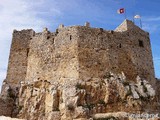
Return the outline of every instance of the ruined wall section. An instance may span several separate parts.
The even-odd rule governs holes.
[[[32,37],[34,36],[35,32],[31,29],[27,30],[18,31],[14,30],[13,35],[11,47],[9,61],[8,69],[7,74],[6,80],[4,81],[2,91],[3,92],[7,86],[9,86],[14,89],[14,88],[19,87],[20,83],[19,85],[20,82],[25,80],[27,68],[27,61],[29,49],[29,44]]]
[[[65,84],[68,80],[77,79],[78,79],[78,75],[77,68],[78,70],[77,51],[77,41],[76,43],[77,35],[77,30],[71,27],[67,27],[69,28],[63,28],[59,29],[54,33],[50,33],[49,31],[45,31],[41,33],[37,33],[31,42],[30,47],[31,48],[29,53],[28,64],[27,74],[26,81],[49,80],[47,81],[53,82],[58,81]]]

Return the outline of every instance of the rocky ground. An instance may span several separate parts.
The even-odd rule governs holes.
[[[19,95],[19,105],[20,110],[19,114],[19,118],[24,118],[32,120],[36,119],[39,120],[74,120],[72,119],[79,120],[86,120],[90,118],[93,118],[98,120],[102,119],[106,116],[114,117],[118,119],[122,120],[122,115],[118,115],[121,116],[117,118],[118,112],[131,113],[142,113],[148,111],[156,114],[159,109],[158,103],[155,91],[151,85],[146,81],[137,76],[137,82],[135,83],[128,82],[124,74],[116,75],[111,73],[107,73],[102,80],[97,78],[88,80],[89,81],[83,81],[79,80],[78,83],[69,85],[68,83],[64,84],[56,83],[58,84],[53,84],[47,81],[36,81],[28,84],[24,83],[21,87]],[[111,112],[113,114],[106,115]],[[126,117],[123,118],[126,119]]]

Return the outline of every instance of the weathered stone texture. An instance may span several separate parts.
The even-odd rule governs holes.
[[[28,69],[26,77],[26,81],[46,80],[53,82],[60,81],[58,82],[65,83],[65,81],[68,81],[74,79],[78,79],[78,66],[77,45],[77,32],[75,28],[69,27],[71,28],[66,28],[57,30],[57,33],[51,33],[48,31],[41,33],[37,33],[30,43],[30,49],[28,61]]]
[[[85,79],[89,77],[103,77],[107,71],[111,71],[115,73],[119,73],[124,72],[128,79],[135,82],[137,75],[139,75],[144,78],[148,80],[153,84],[155,84],[154,73],[152,58],[150,43],[148,33],[145,32],[140,29],[132,23],[129,23],[131,22],[127,20],[119,27],[122,29],[126,31],[124,31],[120,32],[103,30],[102,28],[98,29],[85,27],[79,27],[79,33],[78,31],[80,37],[78,41],[78,52],[80,71],[79,75],[81,79]],[[140,41],[142,42],[143,46],[140,46]],[[125,30],[125,27],[130,28]],[[123,26],[124,28],[121,28]]]
[[[145,32],[133,24],[131,21],[126,20],[114,31],[107,31],[100,28],[91,28],[87,26],[60,27],[56,32],[52,33],[46,29],[41,33],[36,33],[32,30],[15,31],[13,35],[13,40],[12,44],[7,77],[5,81],[4,88],[5,90],[5,85],[18,86],[20,81],[35,81],[40,80],[57,81],[63,84],[70,81],[76,81],[79,79],[86,80],[93,77],[98,78],[103,78],[107,72],[111,71],[115,73],[119,73],[124,72],[127,78],[132,81],[136,81],[137,75],[148,80],[149,82],[153,84],[155,83],[151,49],[149,37],[148,33]]]
[[[156,95],[155,91],[152,87],[147,81],[137,77],[136,83],[132,83],[127,80],[124,74],[115,75],[115,74],[110,73],[103,79],[92,79],[89,81],[80,81],[74,86],[64,86],[53,84],[48,81],[39,81],[28,84],[27,83],[22,85],[20,90],[19,99],[19,105],[22,109],[20,110],[19,117],[28,119],[32,120],[36,119],[41,120],[45,119],[48,120],[59,120],[57,119],[66,120],[70,120],[83,118],[84,120],[99,113],[110,113],[123,112],[130,113],[134,112],[135,113],[146,112],[158,114],[159,109],[158,106],[158,102],[156,99]],[[51,116],[55,117],[51,119]]]
[[[14,99],[8,98],[6,98],[0,97],[0,116],[12,116],[12,115],[14,108],[14,104],[15,104],[13,100]]]
[[[51,32],[46,28],[40,33],[36,33],[32,30],[14,31],[8,70],[7,77],[3,84],[2,95],[4,97],[13,99],[14,107],[9,107],[8,116],[16,116],[23,119],[32,120],[90,120],[95,118],[93,116],[100,116],[95,119],[99,119],[112,114],[112,118],[119,114],[119,119],[132,120],[129,118],[122,118],[120,112],[125,113],[133,113],[146,112],[159,113],[160,109],[159,81],[155,80],[153,65],[149,34],[133,24],[131,21],[126,20],[114,31],[107,31],[101,28],[91,28],[88,22],[85,26],[80,26],[64,27],[64,25],[60,25],[56,32]],[[9,104],[0,99],[0,106],[5,107]],[[0,110],[0,115],[7,114]],[[13,111],[10,110],[15,107]]]
[[[9,85],[12,89],[16,89],[14,88],[19,87],[20,83],[19,85],[20,82],[25,80],[27,69],[28,56],[29,48],[29,43],[31,39],[34,35],[34,31],[32,30],[26,30],[18,31],[14,30],[13,35],[12,43],[10,53],[8,69],[7,74],[6,80],[4,81],[2,90],[2,95],[4,92],[4,95],[6,91],[4,91],[6,86],[7,88]]]

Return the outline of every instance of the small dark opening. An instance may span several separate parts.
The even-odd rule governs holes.
[[[123,45],[119,44],[119,48],[123,47],[121,46]]]
[[[19,90],[17,86],[16,89],[17,92]]]
[[[111,30],[111,34],[115,33],[113,32],[115,31]]]
[[[139,45],[140,47],[144,47],[143,41],[141,40],[139,40]]]
[[[27,58],[29,53],[29,48],[27,48]]]
[[[141,85],[144,85],[143,81],[142,83],[141,81]]]
[[[100,31],[103,32],[103,28],[100,28]]]
[[[52,42],[54,45],[54,38],[52,38]]]
[[[57,28],[56,30],[56,34],[60,33],[59,32]]]
[[[51,38],[49,37],[51,36],[47,36],[47,39]]]
[[[72,35],[70,35],[70,41],[72,39]]]

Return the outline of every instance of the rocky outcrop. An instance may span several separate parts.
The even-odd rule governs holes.
[[[20,107],[19,118],[23,118],[31,120],[37,119],[38,120],[64,120],[83,119],[85,120],[98,115],[95,114],[102,113],[106,113],[125,112],[127,113],[132,112],[137,113],[141,112],[150,111],[153,113],[156,113],[157,106],[156,95],[155,91],[152,87],[147,81],[137,77],[137,82],[133,83],[127,82],[125,75],[123,73],[118,75],[113,74],[109,73],[102,79],[94,78],[90,80],[84,82],[79,80],[75,85],[63,85],[59,83],[53,84],[47,81],[38,81],[27,83],[22,83],[20,90],[19,97],[19,105]]]

